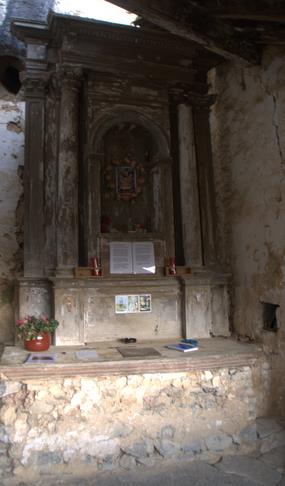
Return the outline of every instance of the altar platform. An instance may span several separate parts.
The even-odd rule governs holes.
[[[198,344],[199,350],[185,353],[166,348],[166,345],[175,343],[180,340],[142,341],[126,344],[120,341],[90,343],[85,346],[51,346],[47,352],[43,352],[42,355],[52,355],[55,361],[47,364],[39,363],[26,363],[27,358],[30,353],[24,349],[22,345],[16,346],[5,346],[0,364],[0,371],[3,378],[15,380],[57,378],[77,376],[101,376],[133,374],[162,373],[171,373],[187,371],[197,371],[254,365],[263,356],[261,344],[242,343],[232,338],[210,338],[199,340]],[[96,351],[96,357],[79,359],[78,352],[83,350]],[[124,357],[119,350],[121,348],[133,351],[134,356]]]

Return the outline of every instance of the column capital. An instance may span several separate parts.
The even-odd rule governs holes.
[[[81,66],[75,65],[65,64],[61,64],[63,65],[57,66],[57,76],[61,84],[62,88],[64,88],[72,90],[79,90],[80,87],[83,79],[83,70]]]
[[[201,109],[210,108],[211,105],[215,103],[217,96],[214,94],[203,94],[192,91],[188,86],[180,85],[171,88],[169,93],[173,101],[177,104],[183,104],[191,106],[195,108]]]
[[[49,74],[46,72],[26,72],[22,78],[22,89],[24,90],[24,94],[26,99],[31,99],[44,98],[45,96],[49,78]]]

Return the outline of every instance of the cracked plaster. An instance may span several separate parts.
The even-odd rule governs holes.
[[[212,90],[218,94],[218,100],[212,111],[211,119],[218,215],[219,255],[222,262],[232,272],[232,317],[234,329],[237,334],[263,340],[266,351],[272,354],[276,371],[275,381],[281,380],[279,387],[284,388],[284,377],[285,329],[285,252],[284,248],[285,236],[285,107],[284,64],[285,50],[281,48],[269,48],[265,51],[261,66],[242,68],[236,64],[224,64],[211,73]],[[279,329],[276,334],[263,331],[262,310],[262,302],[269,302],[280,305],[277,315]]]

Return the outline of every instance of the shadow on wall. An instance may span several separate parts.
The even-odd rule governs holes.
[[[4,88],[10,93],[14,95],[18,93],[21,87],[20,75],[19,73],[24,69],[24,65],[18,58],[11,56],[2,56],[0,59],[0,81]]]

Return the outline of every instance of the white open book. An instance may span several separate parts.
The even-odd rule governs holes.
[[[110,242],[110,274],[155,274],[156,269],[155,264],[154,247],[153,242]]]

